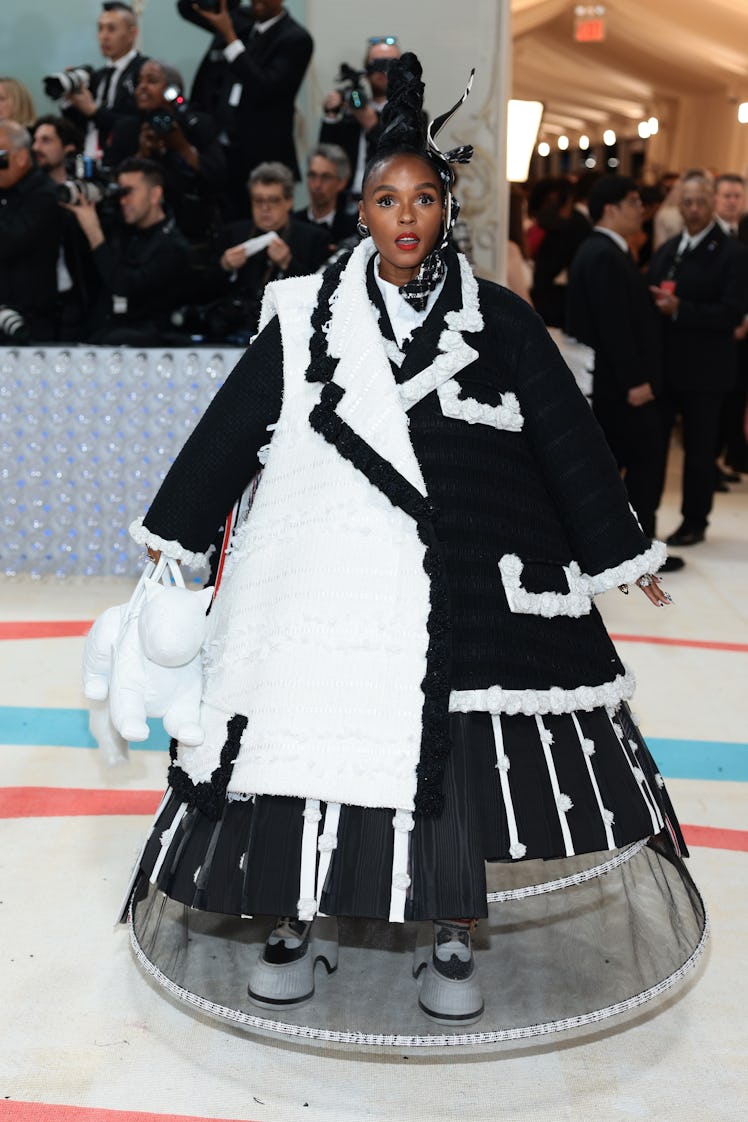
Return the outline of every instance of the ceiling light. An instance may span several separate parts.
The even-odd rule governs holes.
[[[585,151],[589,149],[590,145],[590,139],[586,134],[582,134],[579,138],[578,145],[580,150]]]
[[[564,135],[559,135],[557,142],[559,150],[566,151],[569,147],[569,140],[568,136]]]
[[[648,121],[641,121],[638,125],[638,134],[641,139],[647,139],[650,137],[651,133],[650,127]]]
[[[616,142],[616,135],[614,129],[606,129],[603,134],[603,143],[607,146],[613,146]]]
[[[547,157],[550,153],[550,146],[547,142],[543,141],[538,144],[537,150],[538,154],[542,157]]]
[[[657,134],[659,130],[659,122],[657,116],[651,116],[647,122],[649,129],[650,136],[653,136]]]

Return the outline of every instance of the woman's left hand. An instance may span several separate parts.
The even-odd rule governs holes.
[[[651,574],[645,574],[636,581],[637,585],[654,606],[670,606],[673,602],[672,597],[661,587],[658,576]]]

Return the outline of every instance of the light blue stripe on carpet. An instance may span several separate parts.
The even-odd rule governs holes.
[[[670,778],[748,781],[748,744],[731,742],[648,738],[647,742],[662,774]],[[96,745],[88,730],[88,711],[84,709],[13,707],[0,707],[0,744],[31,745],[51,745],[93,749]],[[160,720],[149,720],[152,735],[148,742],[131,746],[136,750],[158,751],[167,749],[169,740]]]

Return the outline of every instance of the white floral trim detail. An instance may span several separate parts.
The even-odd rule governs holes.
[[[443,415],[455,419],[463,420],[470,424],[481,423],[497,429],[518,432],[523,428],[524,422],[516,395],[510,392],[501,395],[501,405],[493,406],[482,403],[470,397],[459,398],[460,386],[453,378],[438,387],[437,391]]]
[[[504,554],[498,562],[502,582],[510,610],[518,614],[532,614],[550,618],[562,615],[577,618],[590,612],[592,605],[588,579],[582,575],[578,564],[573,561],[563,568],[569,588],[569,593],[549,591],[538,593],[529,592],[523,587],[521,579],[524,566],[520,558],[514,554]]]
[[[559,793],[557,800],[557,807],[560,812],[566,814],[572,809],[574,805],[572,800],[566,793]]]
[[[152,533],[143,526],[143,517],[139,517],[130,524],[129,533],[132,539],[138,544],[160,551],[169,557],[190,567],[197,568],[204,566],[208,561],[214,549],[213,545],[204,553],[187,550],[176,541],[168,541]]]
[[[635,689],[635,678],[632,670],[626,669],[625,673],[617,676],[611,681],[595,686],[580,686],[570,690],[552,686],[549,690],[517,689],[505,689],[496,684],[487,689],[467,690],[453,690],[450,695],[449,712],[476,712],[535,715],[571,713],[578,710],[591,711],[596,708],[610,705],[616,707],[621,701],[632,696]]]
[[[382,340],[385,352],[389,360],[394,362],[398,367],[402,365],[405,357],[404,352],[399,348],[394,340],[382,336]],[[375,307],[375,314],[378,314],[378,310]]]
[[[318,840],[318,849],[320,853],[329,853],[336,849],[338,843],[337,834],[333,833],[322,833]]]
[[[527,848],[525,844],[520,842],[515,842],[510,845],[509,852],[511,857],[516,860],[524,857],[527,851]]]
[[[462,338],[461,331],[479,332],[484,327],[484,321],[480,310],[478,284],[464,255],[458,254],[461,285],[462,307],[445,314],[446,329],[441,333],[438,344],[439,353],[431,364],[412,378],[397,387],[403,408],[407,411],[430,393],[447,382],[478,357],[478,352]],[[391,349],[387,349],[388,357],[393,357]],[[400,351],[400,363],[404,357]]]
[[[589,591],[593,595],[615,588],[622,584],[632,583],[646,573],[656,573],[664,563],[667,557],[667,548],[664,542],[654,540],[649,549],[633,558],[627,560],[614,567],[593,575],[582,574],[584,580],[588,582]]]

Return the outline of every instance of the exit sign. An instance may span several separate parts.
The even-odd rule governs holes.
[[[589,6],[579,5],[575,8],[574,37],[577,42],[601,42],[605,37],[605,9],[603,5],[595,5]]]

